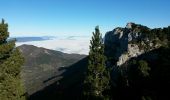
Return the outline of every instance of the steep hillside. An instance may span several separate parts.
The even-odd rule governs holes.
[[[62,74],[66,72],[69,67],[80,60],[86,57],[86,55],[72,54],[68,54],[57,51],[45,49],[46,48],[40,48],[30,45],[21,45],[23,46],[19,46],[19,48],[23,55],[25,59],[25,63],[23,67],[22,74],[26,88],[27,91],[29,95],[30,95],[57,81],[58,80],[62,79]],[[64,70],[61,70],[62,69]]]
[[[129,100],[169,100],[170,98],[169,93],[167,92],[170,88],[169,86],[170,82],[170,62],[169,64],[170,58],[170,27],[160,28],[151,29],[145,26],[138,24],[132,23],[128,23],[125,28],[119,28],[121,27],[116,28],[112,31],[107,32],[105,36],[105,53],[108,59],[107,64],[107,66],[111,68],[112,97],[116,100],[124,100],[128,99]]]

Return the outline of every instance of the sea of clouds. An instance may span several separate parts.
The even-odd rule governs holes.
[[[83,54],[87,55],[89,51],[89,46],[91,37],[89,36],[64,36],[60,37],[54,36],[56,37],[51,37],[50,39],[41,41],[34,41],[20,42],[16,42],[16,46],[19,46],[24,44],[38,46],[36,47],[41,47],[54,50],[60,51],[66,53],[73,54],[71,53],[79,54]]]

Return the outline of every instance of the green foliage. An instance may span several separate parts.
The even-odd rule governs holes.
[[[153,100],[148,96],[142,96],[142,100]]]
[[[84,82],[85,85],[84,90],[84,95],[88,97],[86,98],[100,99],[104,99],[103,96],[103,92],[107,87],[108,89],[109,79],[109,74],[106,69],[105,62],[106,59],[104,55],[104,47],[102,39],[102,36],[100,32],[98,27],[95,28],[95,33],[93,33],[92,40],[89,42],[91,43],[90,47],[89,58],[88,65],[87,74],[86,78]]]
[[[134,60],[136,59],[132,60],[131,62],[127,62],[129,63],[128,67],[129,69],[129,73],[128,71],[129,75],[129,78],[136,79],[140,78],[139,79],[141,78],[139,77],[145,77],[149,76],[149,72],[151,69],[148,65],[148,63],[144,60]]]
[[[6,40],[9,36],[8,28],[8,24],[5,23],[4,19],[2,19],[2,21],[0,25],[0,44],[4,43],[5,41],[6,43]]]
[[[0,24],[0,100],[25,100],[25,95],[24,97],[25,92],[23,88],[23,85],[20,79],[20,75],[21,67],[24,61],[22,56],[17,48],[15,48],[15,41],[7,41],[7,39],[9,35],[8,28],[8,24],[5,23],[3,19],[2,22]]]
[[[153,50],[153,47],[160,47],[160,46],[164,47],[168,47],[170,39],[170,27],[161,28],[157,28],[151,29],[145,26],[140,25],[137,24],[133,25],[131,32],[132,31],[134,33],[138,33],[142,36],[133,39],[133,40],[128,43],[136,44],[138,45],[140,49],[144,49],[146,51],[151,49],[152,48]],[[153,46],[149,46],[151,45],[153,44]]]
[[[142,76],[147,77],[145,76],[149,76],[149,72],[147,72],[151,70],[150,67],[149,67],[147,62],[143,60],[140,60],[138,63],[138,69]]]

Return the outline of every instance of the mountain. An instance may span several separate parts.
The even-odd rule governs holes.
[[[129,59],[133,57],[136,57],[142,54],[163,46],[167,46],[168,45],[169,33],[170,27],[166,27],[162,29],[160,28],[151,29],[146,26],[145,26],[138,24],[132,23],[128,23],[125,28],[118,27],[116,28],[112,31],[107,32],[105,35],[105,42],[104,40],[105,46],[105,52],[106,56],[110,59],[115,60],[116,64],[116,66],[120,66],[124,63]]]
[[[138,24],[132,23],[128,23],[125,28],[118,27],[110,31],[105,34],[104,42],[105,48],[105,54],[107,57],[107,66],[111,68],[111,76],[112,82],[111,80],[112,86],[112,95],[115,100],[126,100],[124,99],[133,100],[163,100],[161,99],[169,100],[170,98],[167,92],[170,88],[168,84],[170,84],[170,73],[169,75],[170,69],[170,64],[169,62],[170,58],[169,53],[170,55],[170,26],[162,28],[157,28],[151,29],[146,26],[145,26]]]
[[[38,91],[39,91],[55,82],[63,78],[63,74],[67,72],[67,69],[69,69],[69,67],[86,57],[86,55],[72,54],[68,54],[57,51],[41,48],[31,45],[23,45],[18,47],[22,53],[25,59],[25,63],[23,67],[22,73],[22,77],[24,81],[28,95],[30,95]]]
[[[11,37],[12,40],[13,38],[16,39],[17,42],[26,42],[39,41],[50,40],[55,37],[49,36],[44,36],[40,37]]]

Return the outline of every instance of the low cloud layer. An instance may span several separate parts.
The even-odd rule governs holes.
[[[39,47],[43,47],[49,49],[60,51],[62,52],[71,54],[72,53],[81,54],[85,54],[87,55],[89,51],[90,37],[80,36],[70,36],[68,37],[63,37],[59,38],[57,37],[50,40],[38,41],[21,42],[17,42],[16,45],[19,46],[24,44],[33,45]]]

